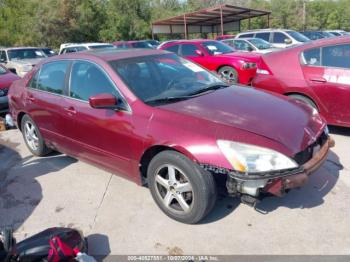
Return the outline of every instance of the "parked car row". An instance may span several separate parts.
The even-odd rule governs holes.
[[[14,82],[8,92],[10,111],[13,120],[22,133],[27,147],[34,155],[43,156],[55,150],[102,167],[142,185],[147,185],[155,202],[164,213],[175,220],[186,223],[196,223],[205,217],[214,207],[218,189],[215,182],[218,177],[226,180],[226,190],[229,195],[240,198],[242,202],[253,206],[266,195],[282,196],[291,189],[304,185],[310,175],[322,165],[334,143],[328,132],[327,124],[350,126],[350,110],[347,102],[350,97],[350,35],[316,41],[306,41],[292,47],[266,53],[242,52],[220,41],[210,40],[173,40],[154,48],[130,49],[121,47],[120,51],[108,44],[100,44],[94,49],[91,43],[84,47],[90,52],[66,51],[58,56],[42,59],[19,80]],[[295,40],[301,35],[294,31],[266,31],[269,35],[265,45],[277,38],[278,32]],[[234,40],[245,40],[259,46],[255,40],[260,38],[257,31],[251,38],[238,37]],[[5,68],[2,74],[6,77],[16,77]],[[77,48],[77,44],[62,45],[62,50],[72,47]]]

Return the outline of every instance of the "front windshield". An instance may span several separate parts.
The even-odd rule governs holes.
[[[201,44],[206,50],[210,55],[217,55],[222,54],[231,53],[235,51],[233,48],[228,45],[221,42],[215,41],[206,41]]]
[[[309,42],[310,40],[310,39],[298,32],[290,30],[291,31],[286,31],[287,35],[288,34],[297,41],[300,42]]]
[[[43,58],[47,57],[44,52],[40,49],[16,49],[12,50],[8,50],[9,61],[10,60],[17,60],[28,59]]]
[[[189,96],[199,92],[213,85],[226,85],[218,77],[199,66],[174,54],[165,54],[163,55],[156,55],[111,61],[110,64],[114,70],[122,79],[129,88],[138,98],[147,103],[152,100],[156,100],[170,98]]]
[[[262,50],[272,48],[271,44],[268,42],[262,39],[258,38],[252,38],[254,39],[250,39],[247,41],[254,45],[257,49]]]
[[[89,48],[91,49],[95,49],[110,48],[114,48],[114,46],[109,44],[105,44],[107,45],[90,45]]]

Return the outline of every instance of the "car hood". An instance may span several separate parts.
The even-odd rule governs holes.
[[[235,52],[223,54],[215,55],[215,57],[226,58],[239,58],[245,61],[251,61],[255,62],[259,60],[261,56],[260,54],[248,52],[237,51]]]
[[[3,74],[1,75],[0,73],[0,89],[4,88],[8,88],[12,83],[13,81],[21,79],[20,78],[20,77],[10,72],[5,73],[7,74]]]
[[[45,58],[35,58],[33,59],[25,59],[17,60],[13,60],[9,61],[13,64],[24,65],[35,65],[37,64]]]
[[[175,112],[188,115],[206,120],[210,122],[229,126],[253,133],[275,141],[281,144],[287,148],[294,154],[299,152],[314,142],[324,129],[325,123],[321,117],[317,114],[313,114],[311,109],[305,104],[289,101],[285,97],[273,95],[264,91],[260,91],[250,88],[233,86],[231,87],[222,89],[197,97],[179,102],[161,106],[161,108]]]

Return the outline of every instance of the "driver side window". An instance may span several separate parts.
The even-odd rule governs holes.
[[[284,34],[280,32],[275,32],[273,36],[273,43],[280,44],[284,44],[286,40],[286,39],[290,39],[289,37]]]
[[[182,56],[191,56],[195,57],[199,56],[196,52],[196,50],[200,50],[199,49],[196,45],[192,44],[183,44],[181,48],[181,49]]]
[[[115,88],[111,81],[107,76],[104,71],[95,65],[89,62],[82,61],[74,62],[71,73],[70,88],[70,97],[84,101],[88,101],[90,97],[98,94],[107,93],[119,97],[118,93]]]

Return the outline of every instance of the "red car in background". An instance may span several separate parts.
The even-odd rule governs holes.
[[[257,74],[253,82],[253,86],[257,88],[279,93],[306,102],[321,113],[330,125],[350,126],[350,36],[343,37],[323,39],[288,49],[268,54],[262,57],[261,61],[258,65]]]
[[[0,115],[8,112],[8,96],[7,98],[8,91],[12,83],[16,80],[20,79],[21,78],[4,67],[0,65]]]
[[[225,39],[235,38],[235,35],[219,35],[215,37],[215,40],[221,41]]]
[[[222,77],[231,83],[238,83],[246,85],[250,84],[256,73],[256,63],[260,60],[260,55],[244,52],[240,52],[236,51],[231,47],[221,42],[213,40],[183,40],[179,41],[171,42],[161,46],[160,49],[173,52],[190,60],[206,68],[211,71],[217,72]]]

